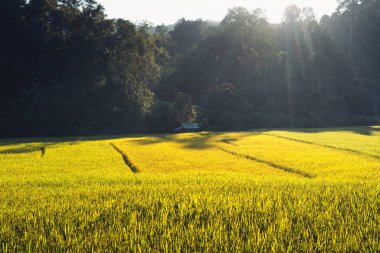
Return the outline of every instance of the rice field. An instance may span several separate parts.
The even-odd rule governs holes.
[[[141,136],[110,136],[0,140],[0,252],[316,252],[380,252],[380,126],[331,129],[260,130],[243,132],[223,133],[210,132]]]

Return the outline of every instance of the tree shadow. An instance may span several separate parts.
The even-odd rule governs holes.
[[[41,157],[43,157],[50,147],[52,148],[60,144],[72,145],[76,145],[82,142],[91,141],[96,141],[118,139],[125,138],[128,136],[77,136],[75,137],[54,137],[32,138],[3,139],[0,142],[0,147],[4,147],[13,145],[17,145],[16,147],[0,150],[0,155],[5,154],[25,154],[37,152],[41,152]]]
[[[147,135],[103,135],[101,136],[81,136],[59,137],[40,137],[22,138],[0,139],[0,147],[3,146],[16,145],[23,144],[34,145],[32,144],[40,145],[36,143],[41,143],[40,146],[48,146],[65,143],[69,145],[75,145],[81,142],[88,141],[95,141],[110,140],[126,138],[135,137],[143,137]]]
[[[28,144],[21,147],[12,148],[3,150],[0,151],[0,154],[26,154],[36,152],[41,152],[41,156],[45,155],[45,151],[48,147],[52,147],[56,145],[58,143],[44,143],[40,145],[36,145]]]
[[[167,134],[151,135],[147,138],[136,137],[131,140],[128,140],[140,145],[152,145],[164,143],[169,142],[180,144],[183,148],[194,149],[206,149],[212,147],[211,138],[216,137],[220,133],[209,133],[203,132],[195,134],[195,136],[182,138],[180,138],[187,134]]]
[[[141,137],[134,140],[128,140],[140,145],[149,145],[160,144],[166,142],[170,142],[180,144],[182,148],[191,149],[207,149],[217,147],[217,143],[220,142],[230,143],[235,142],[247,136],[259,134],[254,132],[240,132],[238,136],[230,137],[222,137],[230,132],[201,132],[199,133],[193,134],[190,136],[185,136],[189,133],[179,134],[152,135],[147,138],[141,139]]]
[[[131,141],[135,142],[140,145],[151,145],[166,142],[172,142],[181,144],[184,148],[193,149],[205,149],[215,147],[215,141],[231,144],[245,137],[259,134],[270,131],[286,131],[304,133],[319,133],[336,131],[339,132],[350,132],[368,136],[371,136],[380,134],[380,126],[359,126],[355,127],[324,128],[320,128],[270,129],[251,129],[250,131],[236,132],[205,132],[193,133],[194,136],[184,137],[189,133],[179,134],[148,134],[120,135],[84,136],[64,137],[34,138],[1,139],[0,146],[4,146],[24,144],[22,147],[11,148],[0,151],[0,154],[15,154],[30,153],[39,151],[43,148],[47,148],[59,144],[65,143],[69,145],[75,145],[81,142],[88,141],[103,141],[122,139],[127,138]],[[225,135],[230,133],[238,133],[238,136],[229,137],[227,136],[219,139],[220,135]]]
[[[334,132],[349,132],[368,136],[372,136],[375,135],[380,134],[380,126],[356,126],[354,127],[345,127],[323,128],[303,128],[273,129],[261,129],[256,131],[260,132],[277,131],[282,131],[304,133],[313,133]],[[254,131],[256,130],[251,130]]]
[[[31,153],[36,152],[41,150],[42,149],[32,145],[25,145],[27,146],[16,148],[14,148],[2,150],[1,149],[0,154],[16,154]]]

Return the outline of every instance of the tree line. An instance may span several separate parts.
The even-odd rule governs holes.
[[[105,15],[103,7],[93,0],[0,0],[0,7],[0,137],[108,134],[147,132],[169,132],[179,124],[186,122],[199,122],[205,130],[239,130],[252,128],[309,127],[324,127],[350,125],[373,124],[379,123],[380,84],[380,0],[341,0],[337,9],[331,16],[324,15],[318,22],[311,8],[292,5],[286,8],[282,22],[278,24],[269,24],[261,10],[249,10],[239,7],[231,9],[221,22],[181,19],[173,26],[163,26],[152,27],[146,23],[137,24],[121,19],[110,19]]]

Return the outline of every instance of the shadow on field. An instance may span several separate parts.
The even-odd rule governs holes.
[[[37,145],[33,145],[29,144],[21,147],[13,148],[2,150],[1,149],[0,154],[24,154],[36,152],[41,152],[41,157],[45,155],[46,150],[48,147],[52,147],[56,145],[58,143],[43,143],[45,144]]]
[[[61,144],[75,145],[81,142],[86,141],[95,141],[110,140],[126,138],[142,137],[147,135],[122,135],[124,136],[118,135],[118,136],[114,135],[112,136],[85,136],[63,137],[46,137],[20,138],[4,139],[0,139],[0,147],[5,146],[23,144],[27,144],[28,147],[37,146],[49,147],[54,145]],[[18,152],[21,153],[23,152]]]
[[[0,151],[0,154],[16,154],[36,152],[44,148],[52,147],[52,146],[63,143],[70,145],[75,145],[84,141],[91,141],[114,140],[126,138],[141,145],[147,145],[165,142],[174,142],[182,144],[184,148],[195,149],[206,149],[214,146],[213,141],[218,139],[218,136],[228,134],[228,132],[201,132],[188,137],[184,136],[187,134],[145,134],[123,135],[84,136],[70,137],[27,138],[5,139],[0,140],[0,147],[5,146],[23,144],[23,147],[12,148]],[[254,129],[244,132],[240,132],[239,137],[227,137],[218,140],[225,143],[233,145],[238,140],[247,136],[258,135],[270,131],[285,131],[305,133],[342,132],[349,132],[368,136],[379,135],[380,133],[380,126],[360,126],[356,127],[326,128],[307,128],[285,129]]]
[[[184,136],[180,134],[179,135],[175,134],[155,135],[150,138],[146,139],[141,139],[131,140],[134,142],[140,145],[151,145],[158,144],[166,142],[171,142],[181,144],[184,148],[193,149],[205,149],[213,147],[212,139],[216,138],[217,136],[221,134],[222,133],[209,133],[201,132],[203,133],[199,133],[194,136],[190,137],[180,138]]]
[[[31,145],[29,145],[22,147],[18,148],[14,148],[3,150],[0,151],[0,154],[17,154],[30,153],[35,152],[40,150],[42,149]]]
[[[380,126],[358,126],[356,127],[346,127],[326,128],[304,128],[284,129],[264,129],[258,130],[259,132],[276,131],[287,131],[291,132],[308,133],[313,133],[334,132],[348,132],[369,136],[371,136],[380,134]]]
[[[222,139],[217,137],[224,135],[229,133],[225,132],[201,132],[194,134],[175,134],[155,135],[150,137],[150,138],[131,140],[139,145],[151,145],[158,144],[166,142],[170,142],[180,144],[183,148],[192,149],[206,149],[216,147],[216,143],[221,142],[228,143],[226,144],[236,145],[235,142],[247,136],[261,134],[256,132],[241,132],[238,136],[230,137],[226,137]]]
[[[50,147],[59,144],[77,145],[81,142],[88,141],[116,140],[126,138],[130,141],[135,142],[140,145],[145,145],[156,144],[166,142],[174,142],[182,144],[185,148],[196,149],[204,149],[212,147],[213,145],[211,140],[224,133],[201,132],[193,134],[190,136],[184,136],[187,134],[145,134],[125,135],[111,136],[67,137],[36,138],[4,139],[0,141],[0,146],[19,145],[23,145],[20,147],[13,148],[0,151],[0,154],[14,154],[29,153],[41,150],[42,147]]]
[[[76,145],[82,142],[87,141],[96,141],[107,140],[120,139],[128,136],[93,136],[85,137],[81,136],[79,137],[55,137],[33,138],[28,138],[6,139],[0,140],[0,147],[4,147],[14,145],[18,146],[6,149],[0,149],[0,155],[5,154],[26,154],[36,152],[40,152],[42,158],[48,151],[49,153],[49,148],[52,148],[61,144],[72,145]]]

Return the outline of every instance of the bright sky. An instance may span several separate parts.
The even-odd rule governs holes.
[[[295,4],[299,7],[303,7],[307,6],[312,7],[318,19],[325,14],[330,15],[338,5],[337,0],[247,0],[98,0],[104,7],[109,18],[123,18],[134,22],[147,21],[156,24],[173,24],[179,19],[183,17],[189,20],[193,20],[199,18],[206,20],[221,21],[227,13],[228,9],[237,6],[241,6],[251,10],[258,8],[263,8],[270,22],[280,22],[282,18],[285,8],[291,4]]]

